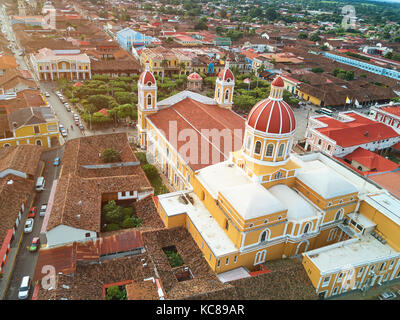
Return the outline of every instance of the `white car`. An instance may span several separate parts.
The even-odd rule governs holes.
[[[74,112],[73,116],[75,120],[79,120],[79,115],[75,113]]]
[[[32,218],[28,218],[30,219],[27,219],[24,227],[24,231],[25,233],[29,233],[32,232],[34,223],[34,219]]]
[[[63,130],[60,130],[63,137],[66,137],[67,135],[67,131],[65,129],[61,129]]]
[[[50,94],[47,92],[45,92],[45,96],[48,97],[50,97]]]
[[[31,284],[31,280],[29,276],[24,276],[22,279],[20,287],[18,293],[18,299],[23,300],[28,298],[30,288]]]
[[[39,212],[40,217],[41,217],[45,216],[47,208],[47,204],[42,204],[40,208],[40,214]]]

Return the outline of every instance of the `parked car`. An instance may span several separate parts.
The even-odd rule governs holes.
[[[35,252],[39,249],[40,243],[40,238],[38,237],[34,237],[32,240],[32,242],[29,248],[30,253],[31,252]]]
[[[29,211],[28,218],[35,218],[37,212],[37,208],[35,207],[31,207]]]
[[[71,108],[68,106],[66,106],[66,110],[69,112],[71,112]]]
[[[85,129],[82,123],[79,123],[79,128],[80,130],[84,130]]]
[[[382,293],[378,296],[379,300],[391,300],[396,298],[396,294],[391,291],[392,290],[388,290]]]
[[[24,230],[25,233],[29,233],[32,232],[34,223],[34,219],[32,218],[28,218],[30,219],[27,219],[25,223]]]
[[[50,94],[47,92],[45,92],[45,96],[48,97],[50,97]]]
[[[78,119],[79,121],[79,115],[75,113],[73,115],[74,119]]]
[[[45,215],[47,207],[47,204],[42,204],[40,208],[40,212],[39,213],[40,217],[46,216]]]
[[[65,137],[67,136],[67,131],[64,129],[62,129],[61,132],[62,136]]]
[[[61,124],[59,124],[59,130],[61,131],[65,129],[63,125]]]
[[[28,298],[30,288],[31,284],[31,280],[29,276],[24,276],[22,279],[21,284],[19,288],[18,295],[18,299],[23,300]]]
[[[45,181],[44,177],[40,176],[42,177],[38,177],[36,183],[36,191],[43,191],[45,186]]]
[[[53,162],[54,166],[58,166],[60,163],[60,158],[59,157],[55,157]]]

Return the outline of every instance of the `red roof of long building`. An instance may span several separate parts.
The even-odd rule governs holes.
[[[339,145],[343,147],[349,147],[387,139],[391,138],[398,137],[398,133],[390,127],[382,123],[374,121],[370,119],[354,113],[345,114],[355,119],[351,121],[341,121],[328,117],[317,117],[318,120],[328,125],[327,127],[321,128],[317,128],[316,130],[333,140]]]
[[[212,164],[218,163],[227,160],[230,152],[240,149],[242,145],[245,126],[245,120],[241,117],[231,110],[221,108],[216,105],[211,105],[200,102],[190,98],[186,98],[181,101],[150,116],[148,118],[157,128],[162,130],[167,139],[187,162],[193,170],[198,170]],[[216,141],[207,136],[207,130],[212,135],[213,131],[221,134],[222,138]],[[177,131],[170,130],[169,126],[175,122]],[[226,132],[230,135],[226,144],[223,136]],[[185,133],[184,129],[187,129],[186,133],[191,135],[190,137],[186,135],[180,138],[180,134]],[[177,134],[177,139],[172,135]],[[174,139],[178,140],[176,143]]]
[[[381,108],[381,110],[392,114],[398,116],[400,116],[400,105],[398,106],[385,107]]]

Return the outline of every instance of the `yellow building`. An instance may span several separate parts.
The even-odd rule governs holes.
[[[342,264],[336,249],[343,245],[360,246],[360,252],[368,252],[368,245],[375,254],[382,246],[388,249],[379,257],[391,264],[392,276],[397,272],[399,253],[395,243],[381,243],[371,235],[377,230],[373,224],[366,224],[361,235],[350,225],[355,214],[362,211],[368,211],[371,217],[381,215],[382,209],[370,209],[360,197],[379,190],[351,172],[348,168],[320,153],[299,156],[291,151],[296,127],[294,115],[289,105],[283,100],[284,82],[279,76],[272,83],[269,97],[257,103],[250,112],[246,121],[232,112],[230,97],[234,89],[234,79],[230,74],[229,64],[219,74],[213,99],[186,91],[157,103],[157,109],[150,114],[140,114],[139,132],[146,128],[146,139],[140,138],[141,145],[170,180],[176,192],[157,196],[157,206],[160,216],[168,228],[185,226],[199,247],[210,266],[217,274],[243,267],[252,271],[268,260],[282,259],[303,254],[303,264],[319,294],[327,269],[330,273],[349,267]],[[337,255],[337,263],[331,271],[329,263],[321,265],[312,261],[318,255],[309,255],[314,251]],[[374,261],[378,256],[353,254],[363,263]],[[221,148],[219,139],[223,135],[224,142],[238,140],[227,147]],[[214,161],[210,161],[211,157],[208,153],[212,148],[217,155]],[[397,230],[382,227],[378,230],[393,232]],[[196,163],[193,154],[199,155],[202,161]],[[214,134],[209,137],[205,132],[214,128]],[[324,297],[331,296],[323,289]],[[205,148],[201,141],[207,141]],[[145,72],[141,77],[150,76]],[[139,97],[143,92],[139,88]]]
[[[91,64],[89,56],[79,51],[81,50],[52,50],[47,48],[39,49],[39,53],[30,55],[30,60],[34,69],[37,78],[41,80],[56,80],[62,78],[73,80],[91,79]]]
[[[11,112],[8,116],[7,134],[0,141],[0,147],[11,146],[26,144],[33,144],[42,146],[48,148],[62,144],[62,139],[60,134],[57,120],[49,107],[32,107],[21,109]]]
[[[140,59],[141,59],[141,65],[145,65],[146,61],[149,61],[150,71],[156,75],[161,75],[164,71],[164,75],[169,77],[173,74],[184,74],[189,75],[192,71],[192,62],[191,58],[183,54],[177,49],[170,49],[162,47],[157,47],[155,48],[149,48],[143,49]]]

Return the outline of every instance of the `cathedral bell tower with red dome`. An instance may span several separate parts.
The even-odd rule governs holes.
[[[229,68],[230,59],[226,59],[225,68],[219,72],[216,81],[215,92],[214,99],[221,108],[227,108],[231,109],[233,104],[233,94],[235,82],[234,76],[232,72]]]
[[[291,167],[289,154],[293,144],[296,123],[295,117],[291,108],[283,99],[284,83],[281,77],[277,76],[271,84],[271,88],[269,97],[259,102],[253,107],[248,116],[246,123],[245,132],[242,149],[233,155],[234,161],[257,181],[265,181],[263,176],[267,173],[271,172],[272,174],[279,171],[279,167]],[[283,176],[278,173],[277,177]]]
[[[145,65],[145,70],[140,76],[138,82],[138,138],[141,149],[145,149],[147,145],[147,124],[146,117],[157,112],[157,85],[156,80],[154,76],[151,72],[148,60]]]

